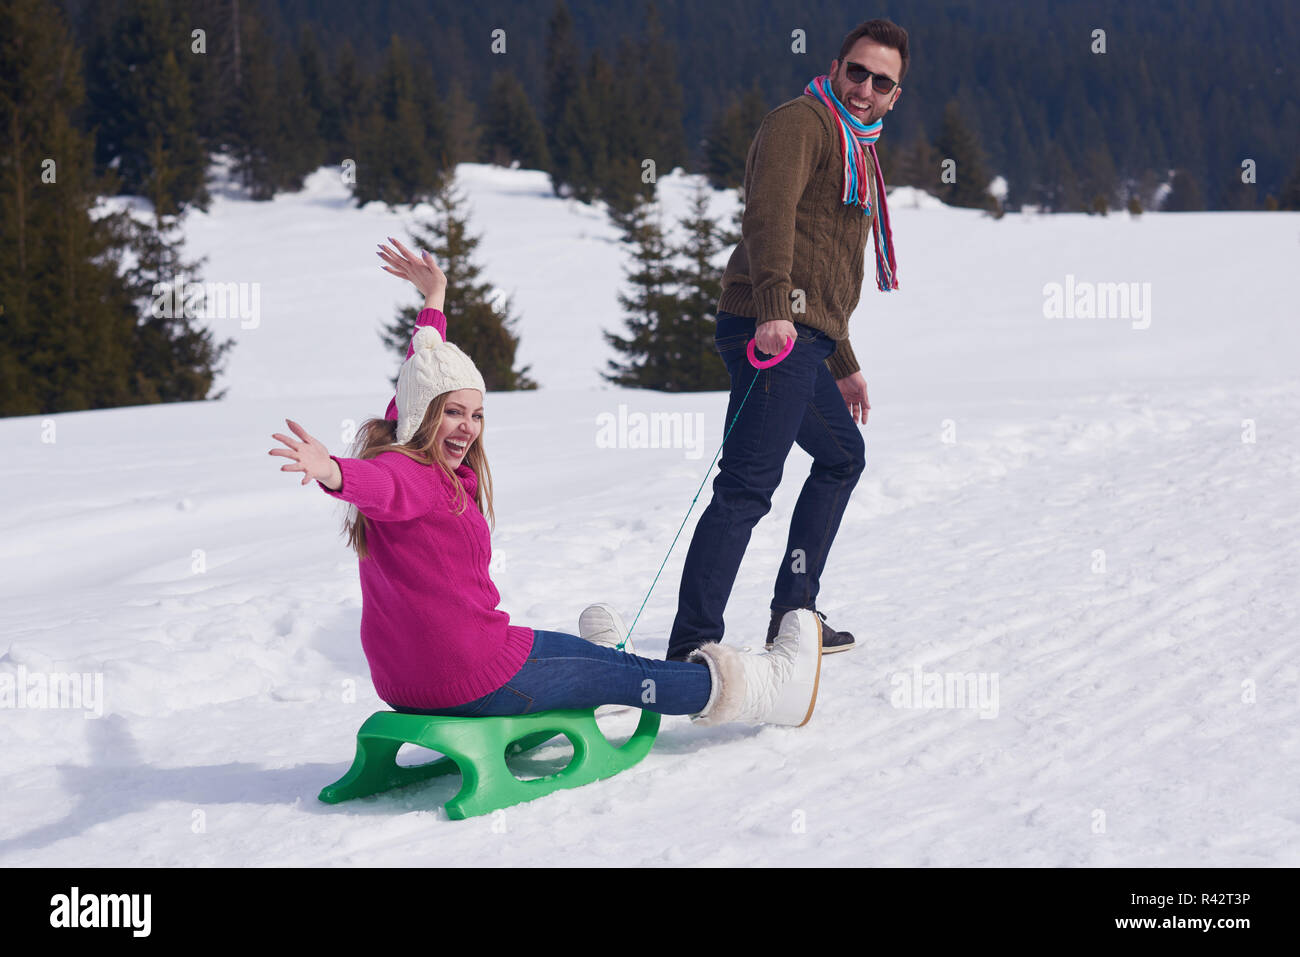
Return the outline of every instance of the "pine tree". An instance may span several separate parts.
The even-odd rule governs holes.
[[[687,236],[681,252],[686,263],[675,275],[679,291],[680,308],[674,315],[671,338],[680,343],[681,374],[676,391],[715,391],[729,388],[730,379],[725,366],[718,357],[714,342],[716,307],[721,291],[722,267],[715,262],[726,247],[728,236],[708,214],[710,193],[703,183],[699,183],[694,191],[689,215],[679,222]]]
[[[1180,169],[1174,172],[1171,182],[1171,188],[1161,208],[1168,212],[1197,211],[1205,209],[1200,186],[1195,177],[1188,170]]]
[[[87,215],[97,193],[111,188],[115,177],[97,178],[93,171],[93,139],[74,128],[69,119],[82,107],[85,95],[80,63],[57,9],[45,0],[0,0],[0,128],[5,131],[0,147],[0,281],[0,415],[25,415],[84,409],[123,403],[129,398],[128,374],[131,315],[109,259],[115,251],[108,225]]]
[[[619,385],[675,392],[721,390],[729,386],[729,377],[714,348],[715,310],[721,291],[722,268],[715,263],[728,244],[738,239],[708,215],[710,191],[701,183],[693,194],[690,214],[679,222],[687,237],[679,250],[672,247],[661,224],[659,205],[641,196],[628,217],[615,220],[632,250],[633,268],[627,273],[632,292],[619,294],[627,335],[604,332],[607,343],[626,357],[621,361],[610,360],[604,378]]]
[[[359,206],[376,199],[392,205],[418,202],[430,196],[437,190],[444,157],[438,155],[439,144],[429,142],[428,131],[440,124],[436,94],[430,73],[418,86],[402,40],[393,35],[384,64],[376,83],[373,107],[363,123],[353,194]]]
[[[893,185],[914,187],[924,190],[933,196],[939,196],[946,185],[941,182],[941,157],[927,138],[923,129],[919,126],[910,144],[902,150],[898,162],[891,170],[886,182]]]
[[[478,162],[482,157],[483,130],[477,120],[475,104],[467,97],[461,84],[453,79],[450,83],[444,103],[444,123],[447,161],[444,168],[452,169],[461,162]]]
[[[191,115],[206,157],[227,150],[233,141],[236,87],[235,80],[233,19],[238,7],[229,0],[189,0],[185,13],[180,16],[179,42],[174,48],[180,66],[187,76]],[[110,23],[97,33],[107,38],[110,50],[117,43],[117,33]],[[99,3],[91,5],[97,16],[109,17],[115,4]],[[87,52],[88,69],[93,73],[98,54]],[[204,31],[201,40],[191,35],[191,30],[201,27]]]
[[[490,391],[528,390],[538,387],[528,376],[529,368],[514,369],[518,338],[514,331],[518,319],[511,316],[511,301],[494,297],[492,284],[478,280],[482,271],[473,258],[481,238],[469,234],[467,217],[463,210],[465,200],[456,187],[454,178],[449,177],[433,198],[434,218],[417,224],[410,235],[412,249],[427,249],[447,277],[447,289],[443,312],[447,317],[449,338],[473,360]],[[415,306],[403,308],[393,322],[382,330],[381,339],[404,359],[410,342],[411,331],[420,310]]]
[[[118,310],[92,297],[75,327],[69,302],[60,309],[59,299],[70,300],[74,291],[54,288],[59,280],[76,282],[75,295],[96,297],[111,288],[110,270],[89,268],[87,252],[105,252],[104,229],[76,233],[76,227],[87,223],[86,200],[97,185],[88,169],[93,142],[72,128],[67,117],[82,105],[84,90],[78,62],[57,11],[41,0],[0,0],[0,129],[5,130],[0,151],[0,267],[0,415],[23,415],[90,407],[94,399],[87,340],[104,342],[117,353],[99,357],[99,368],[114,373],[121,369],[123,324]],[[73,225],[75,231],[56,244],[58,233],[50,228],[54,218]],[[61,371],[71,370],[71,380],[57,381]]]
[[[97,129],[97,163],[101,169],[113,164],[125,192],[148,197],[164,216],[192,206],[206,208],[210,200],[205,183],[207,151],[199,136],[191,95],[191,74],[181,66],[180,57],[190,58],[187,32],[165,0],[126,0],[115,18],[100,12],[96,32],[86,56],[89,123]]]
[[[341,157],[355,162],[362,152],[365,120],[370,114],[370,84],[362,74],[355,54],[349,41],[345,38],[337,54],[335,72],[337,91]]]
[[[211,331],[201,325],[202,316],[187,315],[182,301],[178,310],[171,289],[180,282],[196,282],[201,261],[186,262],[182,257],[183,236],[176,217],[156,217],[151,224],[126,217],[119,222],[126,227],[125,236],[134,254],[132,265],[123,273],[139,316],[133,339],[133,390],[137,401],[149,403],[220,398],[223,393],[210,395],[212,385],[234,340],[216,341]]]
[[[729,105],[715,120],[704,142],[704,170],[711,186],[716,189],[735,188],[743,185],[748,154],[753,138],[767,111],[765,99],[755,84],[741,97],[733,96]]]
[[[286,55],[277,68],[276,85],[279,110],[281,118],[275,153],[280,174],[279,188],[295,191],[301,188],[304,177],[326,162],[326,145],[321,132],[321,115],[315,104],[316,94],[308,96],[300,58]]]
[[[192,205],[205,210],[210,200],[206,185],[207,153],[197,134],[191,111],[188,82],[173,51],[169,50],[164,54],[161,75],[161,85],[152,99],[158,112],[156,125],[151,125],[149,132],[148,170],[143,187],[143,195],[150,199],[157,213],[165,216],[179,213]]]
[[[415,109],[422,127],[428,169],[422,174],[430,179],[418,192],[419,197],[431,196],[437,189],[446,170],[453,169],[459,160],[456,155],[457,146],[454,142],[452,109],[449,96],[444,96],[432,63],[427,57],[416,57],[410,68],[415,81],[414,90]],[[463,117],[456,122],[467,129],[474,123],[471,115],[466,122]],[[466,107],[463,101],[457,108],[463,111]]]
[[[46,0],[0,0],[0,127],[8,132],[0,156],[0,167],[12,173],[0,178],[0,389],[0,415],[20,415],[100,408],[170,398],[204,398],[207,389],[197,382],[178,394],[171,384],[185,375],[175,349],[172,362],[150,363],[161,341],[170,337],[191,352],[190,373],[213,373],[220,353],[204,352],[193,338],[180,342],[174,328],[161,330],[161,338],[142,330],[141,275],[121,270],[128,251],[137,259],[148,252],[132,238],[152,236],[148,226],[131,226],[127,212],[91,216],[99,195],[111,193],[121,184],[117,177],[95,177],[93,138],[75,128],[69,118],[79,115],[85,93],[79,62],[56,9]]]
[[[688,159],[682,122],[683,94],[677,75],[673,45],[667,38],[655,2],[647,0],[644,26],[637,36],[630,63],[620,60],[620,76],[630,71],[635,83],[617,83],[619,91],[632,91],[633,101],[623,103],[622,116],[636,125],[634,131],[620,147],[633,150],[632,160],[639,169],[642,159],[652,158],[660,175],[666,175],[676,168],[687,166]]]
[[[1068,154],[1060,142],[1054,142],[1049,150],[1047,162],[1040,167],[1040,180],[1031,191],[1034,201],[1046,211],[1057,212],[1075,212],[1085,210],[1083,194]]]
[[[1029,194],[1029,185],[1034,181],[1039,157],[1038,151],[1032,147],[1030,138],[1025,126],[1020,106],[1012,95],[1009,102],[1010,116],[1008,122],[1008,131],[1005,149],[1008,157],[1007,169],[1017,171],[1016,178],[1008,183],[1007,206],[1016,210],[1026,201]]]
[[[942,159],[955,161],[955,180],[951,183],[941,183],[940,198],[950,205],[974,208],[985,208],[987,200],[987,190],[991,177],[987,170],[984,152],[975,133],[967,124],[957,100],[950,100],[945,108],[940,134],[934,146]]]
[[[252,198],[258,200],[270,200],[278,189],[295,189],[301,185],[301,179],[294,180],[290,151],[294,145],[285,142],[285,107],[281,100],[285,90],[279,83],[272,46],[258,19],[245,8],[239,28],[241,40],[240,83],[235,98],[235,119],[231,145],[235,155],[235,171]]]
[[[1088,197],[1092,210],[1104,215],[1110,208],[1119,208],[1119,177],[1109,149],[1103,141],[1088,150],[1086,154],[1081,185],[1084,196]]]
[[[688,162],[682,125],[682,94],[673,63],[673,53],[653,3],[647,5],[647,27],[633,38],[622,36],[616,52],[617,72],[599,50],[592,53],[583,72],[571,18],[561,0],[551,20],[547,51],[547,88],[545,122],[554,193],[587,202],[600,198],[626,218],[640,199],[654,196],[654,178]],[[655,177],[647,178],[645,161],[654,161]]]
[[[298,66],[302,82],[302,94],[307,107],[315,117],[315,133],[321,144],[322,162],[338,163],[344,154],[344,135],[341,109],[334,80],[326,69],[322,52],[310,25],[304,25],[301,31],[298,48]]]
[[[576,105],[582,112],[578,120],[579,134],[576,142],[583,161],[574,165],[573,181],[576,196],[603,199],[617,217],[628,217],[638,202],[654,198],[655,180],[643,175],[643,160],[650,159],[648,139],[643,138],[639,146],[632,132],[634,111],[623,101],[613,68],[597,50],[590,59],[585,95],[579,98]]]
[[[498,71],[493,76],[487,112],[484,147],[491,162],[505,166],[517,162],[525,169],[547,169],[551,163],[544,132],[524,88],[512,72]]]
[[[583,131],[579,125],[591,109],[578,102],[585,97],[586,89],[582,73],[582,56],[574,35],[572,18],[563,0],[558,0],[548,26],[545,105],[543,118],[548,150],[552,159],[551,172],[553,190],[557,196],[565,195],[571,187],[575,166],[582,164],[583,158],[578,141]]]
[[[628,358],[621,361],[609,360],[604,379],[619,385],[647,388],[663,388],[671,381],[673,358],[671,346],[657,339],[658,330],[668,325],[679,306],[675,286],[674,256],[666,238],[658,204],[642,201],[636,204],[631,218],[621,226],[624,242],[631,243],[633,266],[625,275],[633,290],[630,294],[619,293],[618,300],[625,313],[626,336],[606,331],[604,335],[608,344]]]
[[[552,182],[556,195],[569,196],[588,204],[600,196],[602,188],[616,196],[619,192],[610,190],[612,178],[609,163],[610,132],[606,124],[610,122],[612,95],[609,85],[612,73],[598,50],[590,59],[587,76],[580,77],[580,86],[566,104],[562,126],[567,132],[563,141],[563,155],[552,150]],[[595,76],[601,85],[593,85],[588,79]]]

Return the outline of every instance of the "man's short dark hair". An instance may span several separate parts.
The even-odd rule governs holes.
[[[909,67],[908,34],[903,28],[887,19],[873,19],[859,24],[844,38],[837,59],[842,63],[856,42],[863,37],[868,37],[879,44],[897,50],[901,58],[901,66],[900,75],[897,79],[900,85]]]

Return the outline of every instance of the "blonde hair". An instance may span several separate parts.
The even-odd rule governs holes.
[[[453,513],[459,515],[467,508],[468,498],[464,486],[443,458],[436,444],[436,437],[449,393],[443,393],[432,400],[419,427],[407,443],[396,443],[397,422],[383,418],[372,418],[364,423],[354,442],[352,458],[370,459],[384,452],[399,452],[424,465],[441,468],[454,489],[452,504]],[[474,503],[494,529],[495,524],[491,475],[483,445],[484,428],[467,452],[463,461],[478,477]],[[362,561],[369,557],[366,541],[367,518],[350,504],[342,529],[348,544]]]

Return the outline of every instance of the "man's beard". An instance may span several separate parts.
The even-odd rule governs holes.
[[[865,117],[861,117],[856,114],[850,104],[848,95],[841,90],[835,90],[831,88],[840,102],[858,122],[868,127],[881,119],[887,110],[887,106],[879,106],[871,108]]]

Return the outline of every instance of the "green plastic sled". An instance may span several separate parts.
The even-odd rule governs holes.
[[[458,772],[462,778],[461,790],[444,806],[450,819],[459,820],[541,797],[561,789],[577,787],[612,776],[638,763],[651,749],[660,725],[660,714],[644,710],[635,732],[620,748],[612,746],[595,722],[594,709],[580,710],[556,710],[515,717],[452,717],[412,715],[388,711],[373,713],[358,731],[356,756],[349,772],[319,793],[319,800],[332,804]],[[571,763],[558,773],[533,780],[521,781],[506,767],[505,756],[533,750],[559,735],[567,737],[575,749]],[[411,743],[443,753],[446,757],[418,766],[399,766],[395,759],[403,743]]]

